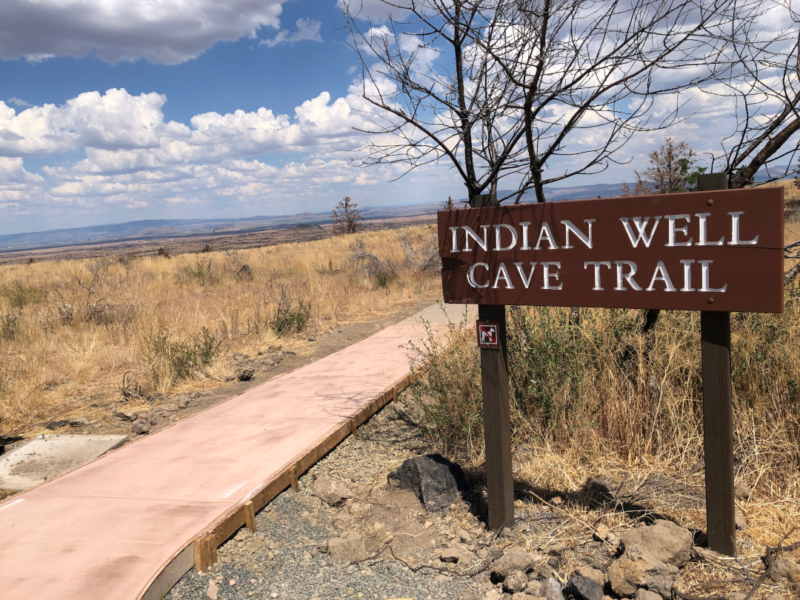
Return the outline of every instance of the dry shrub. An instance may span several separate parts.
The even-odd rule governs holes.
[[[653,339],[641,334],[642,311],[529,307],[507,308],[509,374],[514,442],[583,456],[592,461],[613,456],[628,464],[650,458],[678,468],[688,468],[702,460],[702,392],[699,313],[675,311],[662,313]],[[735,451],[737,476],[753,483],[760,480],[778,495],[791,492],[799,498],[800,448],[800,354],[800,290],[795,282],[787,291],[785,314],[732,314],[732,372],[735,413]],[[442,449],[475,463],[482,459],[483,445],[480,360],[471,323],[450,323],[449,346],[431,334],[423,347],[416,349],[428,364],[419,382],[408,391],[413,404],[424,413],[426,430]]]

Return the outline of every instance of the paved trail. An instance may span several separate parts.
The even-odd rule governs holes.
[[[4,598],[30,599],[135,600],[145,593],[154,577],[181,551],[217,519],[246,500],[370,402],[409,373],[408,342],[420,343],[426,336],[420,316],[441,332],[447,316],[437,305],[352,346],[250,390],[241,395],[111,453],[91,463],[0,504],[0,589]],[[447,312],[457,320],[463,307],[450,306]]]

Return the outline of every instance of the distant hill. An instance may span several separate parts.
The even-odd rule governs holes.
[[[269,229],[279,229],[301,225],[318,225],[330,223],[330,212],[316,213],[304,212],[293,215],[271,216],[255,216],[232,219],[196,219],[144,220],[94,226],[4,235],[0,235],[0,248],[45,247],[114,241],[197,235],[224,235],[236,232],[254,232]],[[622,183],[602,184],[565,187],[545,186],[545,194],[548,201],[556,201],[601,198],[619,196]],[[443,206],[443,202],[401,206],[379,207],[358,207],[362,215],[366,220],[421,216],[433,214]],[[536,200],[531,190],[522,196],[522,203]],[[772,173],[786,172],[785,165],[772,168]],[[766,179],[766,173],[762,171],[755,176],[758,182]],[[498,192],[501,197],[512,194],[511,190]]]

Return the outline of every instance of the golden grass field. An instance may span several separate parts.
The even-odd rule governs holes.
[[[397,306],[429,296],[432,302],[439,286],[437,271],[423,268],[425,252],[430,253],[434,227],[428,226],[392,231],[381,231],[264,248],[129,259],[112,255],[87,260],[38,262],[0,266],[0,437],[36,435],[52,420],[108,413],[121,398],[123,384],[131,396],[144,398],[153,392],[174,393],[222,385],[230,372],[229,357],[236,352],[252,354],[278,343],[286,348],[303,344],[308,333],[321,332],[342,324],[371,320],[391,313]],[[361,262],[353,262],[354,250],[366,255]],[[356,243],[363,244],[363,250],[350,248]]]

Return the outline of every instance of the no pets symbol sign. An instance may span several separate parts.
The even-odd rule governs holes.
[[[477,321],[478,346],[481,348],[492,349],[499,349],[499,342],[498,321]]]

